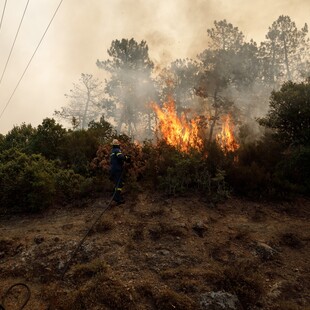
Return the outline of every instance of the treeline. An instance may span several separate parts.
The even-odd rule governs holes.
[[[97,150],[100,144],[110,140],[114,133],[112,126],[102,119],[98,122],[92,122],[87,130],[75,131],[65,129],[53,119],[46,118],[37,128],[24,124],[16,126],[4,136],[0,134],[0,204],[2,211],[38,211],[50,206],[55,203],[68,203],[92,196],[98,191],[103,191],[107,189],[108,177],[97,178],[96,173],[90,167],[90,163],[96,156]]]
[[[307,24],[300,31],[288,16],[280,16],[269,28],[265,41],[258,46],[254,41],[246,42],[241,31],[225,20],[214,23],[214,28],[208,29],[209,45],[196,59],[175,60],[169,67],[156,71],[148,53],[147,43],[124,39],[113,41],[108,51],[109,59],[97,62],[97,66],[109,72],[109,77],[104,84],[90,75],[82,73],[80,83],[75,85],[67,96],[70,104],[55,113],[57,117],[68,119],[72,125],[73,129],[66,129],[54,119],[47,118],[36,128],[26,124],[16,126],[5,135],[0,135],[0,209],[7,212],[28,211],[38,211],[54,204],[77,203],[87,198],[110,191],[113,187],[109,180],[108,168],[111,140],[116,138],[122,141],[124,152],[133,155],[133,163],[127,170],[127,187],[131,193],[146,189],[159,190],[167,194],[185,194],[189,192],[196,192],[208,201],[223,199],[232,193],[253,198],[286,198],[310,192],[310,82],[305,78],[310,76],[309,42]],[[161,104],[167,100],[168,96],[172,96],[176,103],[177,114],[194,112],[205,116],[206,133],[202,150],[183,153],[161,141],[155,145],[146,139],[154,136],[156,118],[149,102],[154,101]],[[227,152],[220,147],[212,136],[215,127],[223,113],[232,115],[239,131],[238,137],[239,149],[235,152]],[[140,134],[144,139],[140,146],[132,142],[131,137],[136,137]],[[263,129],[264,134],[254,139],[258,125]],[[253,118],[258,115],[265,116],[253,125]]]
[[[242,31],[225,20],[214,22],[214,27],[207,30],[208,46],[198,54],[196,59],[177,59],[165,68],[156,68],[149,54],[149,48],[146,41],[137,42],[133,39],[114,40],[107,52],[109,57],[104,60],[97,60],[97,66],[109,74],[104,83],[88,74],[82,74],[78,84],[74,84],[67,96],[68,104],[55,112],[55,116],[67,120],[76,128],[85,129],[90,121],[99,119],[100,115],[104,114],[107,120],[116,125],[118,132],[124,132],[137,138],[152,138],[155,130],[155,115],[149,102],[156,102],[161,105],[170,96],[175,100],[178,113],[193,111],[198,114],[206,116],[210,132],[209,139],[212,140],[212,131],[222,114],[230,113],[234,118],[235,123],[248,121],[265,114],[268,108],[268,100],[272,90],[279,90],[281,85],[286,81],[301,82],[310,75],[310,48],[307,23],[300,30],[289,16],[280,16],[268,29],[265,40],[259,44],[251,40],[247,42]]]
[[[231,193],[257,199],[268,198],[286,199],[299,195],[308,195],[310,191],[310,79],[301,83],[288,82],[282,85],[281,90],[273,92],[270,98],[269,113],[258,121],[265,129],[265,133],[261,138],[251,142],[247,139],[251,134],[251,128],[245,125],[240,128],[240,148],[234,152],[225,152],[215,141],[206,143],[201,151],[193,150],[189,153],[184,153],[160,140],[156,145],[146,140],[140,145],[133,143],[127,135],[117,135],[115,128],[102,118],[97,122],[91,122],[86,130],[66,130],[53,119],[45,119],[37,128],[24,124],[15,127],[5,135],[0,135],[0,204],[1,212],[38,211],[55,204],[78,203],[84,199],[98,195],[110,193],[113,187],[108,174],[111,144],[112,138],[118,138],[122,143],[123,152],[132,155],[133,162],[127,169],[127,189],[133,194],[143,190],[160,191],[170,195],[196,193],[207,201],[216,201],[227,198]]]

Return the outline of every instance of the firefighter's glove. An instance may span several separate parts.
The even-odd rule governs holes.
[[[125,155],[125,162],[127,163],[131,163],[131,156],[129,155]]]

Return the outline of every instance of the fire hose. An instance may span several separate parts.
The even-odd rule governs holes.
[[[25,307],[29,300],[31,295],[31,293],[30,289],[26,284],[22,283],[18,283],[11,285],[3,296],[1,300],[0,306],[0,310],[6,310],[6,301],[11,294],[13,294],[13,289],[17,287],[23,288],[26,289],[26,295],[24,300],[22,304],[19,309],[21,310]]]
[[[67,262],[61,274],[61,279],[63,279],[73,259],[77,253],[87,237],[92,230],[93,228],[98,222],[104,213],[109,209],[112,202],[115,196],[116,192],[116,190],[118,187],[122,178],[124,172],[124,168],[123,167],[121,173],[116,183],[114,192],[111,198],[111,199],[107,205],[102,211],[93,223],[81,240],[78,244],[75,249],[72,253],[70,258]]]

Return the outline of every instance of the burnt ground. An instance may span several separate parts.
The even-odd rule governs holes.
[[[99,199],[79,207],[70,206],[55,208],[38,215],[2,217],[0,221],[0,298],[10,286],[18,281],[27,284],[31,291],[31,298],[24,309],[301,309],[310,309],[310,279],[309,224],[310,201],[301,199],[293,202],[277,203],[259,203],[235,198],[216,204],[201,201],[196,197],[163,198],[154,194],[140,194],[135,199],[120,206],[113,206],[105,213],[86,239],[62,280],[61,272],[77,245],[103,209],[105,199]],[[236,296],[238,300],[234,306],[225,308],[204,306],[203,297],[207,293],[220,291]],[[6,299],[6,309],[19,309],[18,305],[25,293],[20,289]]]

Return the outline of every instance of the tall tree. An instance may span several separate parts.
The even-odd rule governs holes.
[[[307,38],[308,28],[307,24],[300,30],[297,29],[295,22],[293,22],[289,16],[282,15],[275,21],[274,21],[266,36],[266,41],[262,43],[260,49],[263,61],[265,62],[265,75],[268,81],[280,84],[285,80],[292,80],[300,75],[298,69],[305,60],[304,57],[309,51],[309,39]]]
[[[97,60],[97,66],[109,72],[111,76],[106,82],[105,92],[109,95],[109,100],[118,106],[119,113],[115,115],[118,126],[118,131],[121,131],[123,125],[127,126],[127,131],[130,136],[137,131],[137,126],[141,114],[146,114],[150,115],[151,111],[147,106],[147,103],[155,99],[155,88],[151,77],[151,73],[154,65],[149,56],[148,51],[148,46],[146,41],[136,42],[133,38],[129,40],[125,39],[112,41],[111,46],[107,52],[111,59],[101,61]]]
[[[211,142],[213,138],[213,134],[216,123],[220,118],[220,115],[226,111],[232,106],[232,102],[223,95],[225,90],[229,84],[231,75],[230,62],[232,52],[224,50],[217,51],[213,50],[206,50],[198,56],[202,63],[202,71],[200,75],[200,80],[196,90],[197,94],[208,99],[207,103],[210,103],[209,110],[210,131],[209,134],[209,142]]]
[[[294,146],[310,146],[310,77],[306,82],[298,83],[294,83],[290,81],[283,84],[280,90],[272,92],[270,99],[270,106],[269,111],[266,117],[259,120],[260,124],[274,130],[276,138],[287,146],[293,145]]]
[[[210,47],[197,56],[201,63],[200,81],[196,88],[196,93],[203,97],[208,98],[210,118],[210,124],[209,141],[212,140],[215,126],[221,115],[223,113],[233,110],[234,106],[226,91],[229,86],[249,83],[254,78],[250,76],[250,71],[248,68],[252,63],[251,57],[255,48],[254,41],[250,44],[244,45],[244,35],[239,29],[226,21],[227,20],[218,21],[214,22],[215,27],[207,30],[208,35],[210,39]],[[245,61],[245,55],[247,58]]]
[[[239,31],[238,27],[234,27],[231,23],[228,23],[225,19],[220,21],[214,21],[214,26],[216,27],[207,30],[208,35],[211,40],[210,45],[211,48],[217,50],[238,50],[242,44],[244,39],[243,32]]]
[[[83,129],[87,128],[89,122],[98,119],[102,112],[103,91],[102,84],[98,79],[89,74],[84,74],[82,73],[78,84],[74,83],[73,85],[73,89],[71,89],[69,94],[65,94],[65,96],[69,101],[68,106],[62,107],[60,111],[55,111],[54,115],[59,118],[63,119],[68,120],[73,124],[73,126],[78,128]]]
[[[157,80],[161,95],[161,100],[166,101],[170,96],[174,98],[176,105],[177,111],[179,115],[183,110],[191,107],[193,98],[196,94],[195,93],[195,88],[197,84],[198,80],[199,72],[200,68],[198,62],[191,59],[177,59],[161,72]]]

